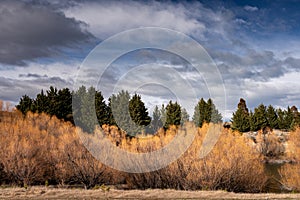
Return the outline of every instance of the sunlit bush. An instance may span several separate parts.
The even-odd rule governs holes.
[[[98,161],[90,153],[84,146],[77,133],[82,131],[71,124],[43,114],[36,114],[28,113],[25,118],[15,112],[9,118],[0,122],[0,163],[1,183],[5,180],[12,184],[24,185],[43,184],[47,183],[54,184],[82,184],[87,188],[91,188],[97,185],[106,184],[125,183],[124,178],[130,188],[171,188],[188,190],[205,189],[221,189],[238,192],[258,192],[262,190],[266,179],[264,174],[262,158],[248,143],[247,139],[239,134],[226,129],[222,129],[221,125],[205,124],[201,129],[196,128],[191,122],[182,127],[171,126],[168,130],[160,129],[155,136],[144,135],[140,138],[128,138],[125,133],[112,126],[103,126],[104,133],[117,148],[136,153],[145,153],[154,151],[162,148],[169,144],[178,134],[187,137],[194,132],[195,136],[192,144],[181,157],[164,168],[153,172],[143,173],[126,173],[113,170]],[[218,141],[210,153],[203,159],[199,158],[201,146],[208,130],[214,130],[214,128],[222,130]],[[146,160],[136,164],[138,169],[147,166],[150,161]],[[175,150],[183,151],[183,145],[178,144]],[[85,135],[87,139],[91,139],[98,134]],[[123,158],[111,158],[117,161]]]
[[[300,128],[297,128],[295,131],[291,132],[288,139],[287,146],[288,151],[287,153],[288,159],[289,159],[294,162],[293,163],[284,165],[280,170],[280,173],[282,177],[282,182],[283,186],[290,190],[300,191]]]

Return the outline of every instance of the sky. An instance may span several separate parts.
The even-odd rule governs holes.
[[[212,98],[222,113],[225,120],[229,120],[241,97],[247,101],[248,108],[252,109],[262,103],[266,105],[271,104],[277,108],[285,108],[289,105],[300,107],[300,1],[293,0],[279,1],[140,1],[112,1],[74,0],[70,1],[24,0],[1,0],[0,5],[0,99],[17,104],[21,96],[26,94],[34,98],[42,89],[47,90],[51,85],[60,88],[75,88],[84,70],[86,79],[98,76],[99,81],[96,85],[106,98],[119,89],[124,89],[141,94],[150,113],[155,105],[159,105],[186,95],[187,99],[181,100],[191,116],[195,105],[200,98]],[[147,27],[155,27],[179,33],[197,42],[204,50],[201,55],[194,55],[195,51],[179,39],[176,43],[166,36],[164,45],[169,45],[167,49],[176,46],[177,50],[184,49],[197,60],[205,59],[204,55],[211,59],[214,72],[208,67],[202,67],[200,71],[195,68],[199,63],[192,59],[190,61],[176,53],[154,48],[133,49],[112,60],[101,76],[90,69],[85,68],[92,54],[108,40],[119,37],[131,30],[143,29]],[[127,47],[130,42],[136,42],[147,35],[146,33],[132,38],[123,37],[119,44],[106,48],[104,54]],[[151,35],[153,42],[162,41],[163,36]],[[101,66],[101,58],[92,60]]]

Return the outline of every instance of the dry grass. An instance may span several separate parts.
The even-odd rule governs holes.
[[[158,189],[136,190],[121,190],[111,189],[110,191],[106,192],[100,189],[94,190],[72,189],[53,188],[39,187],[31,187],[27,189],[21,188],[10,188],[0,189],[0,199],[300,199],[300,194],[284,194],[262,193],[258,194],[236,193],[229,192],[223,191],[187,191],[167,189],[165,190]]]
[[[17,113],[12,118],[0,122],[0,145],[2,149],[0,153],[0,161],[3,167],[2,171],[5,175],[5,182],[22,186],[48,183],[53,184],[83,184],[88,188],[100,183],[105,182],[107,177],[103,171],[108,171],[105,166],[95,159],[85,148],[81,143],[76,133],[77,129],[69,123],[62,122],[55,117],[50,117],[44,114],[36,114],[28,113],[25,119]]]
[[[68,123],[63,122],[54,117],[50,117],[44,114],[35,114],[29,113],[25,118],[17,114],[9,119],[0,121],[0,145],[2,149],[0,153],[0,165],[2,182],[23,186],[49,183],[58,185],[71,184],[81,184],[88,188],[92,188],[97,185],[105,184],[127,183],[129,188],[137,188],[141,189],[152,188],[167,188],[189,190],[223,190],[239,192],[261,192],[266,180],[261,155],[256,153],[254,149],[248,145],[247,138],[223,128],[218,141],[210,153],[203,159],[199,158],[201,146],[209,128],[217,128],[221,125],[206,124],[200,129],[196,129],[193,124],[189,123],[184,127],[179,128],[173,127],[166,131],[160,130],[156,136],[145,139],[126,138],[125,134],[114,127],[104,127],[105,133],[116,146],[129,152],[142,153],[158,150],[172,142],[174,138],[178,136],[182,138],[176,145],[174,150],[183,150],[186,139],[191,137],[192,132],[196,134],[192,144],[181,157],[167,166],[156,171],[145,173],[125,173],[110,169],[94,158],[81,143],[77,134],[80,130]],[[158,161],[154,159],[153,161],[143,160],[135,165],[136,169],[146,168]],[[113,158],[114,162],[120,162],[121,158]],[[92,139],[94,135],[88,135],[85,139]],[[129,156],[126,160],[134,162]],[[108,158],[110,153],[104,153]]]
[[[294,160],[294,163],[285,165],[281,168],[280,173],[282,177],[282,182],[284,186],[291,190],[293,190],[299,192],[300,190],[300,128],[297,128],[296,130],[290,133],[288,143],[288,147],[289,151],[287,153],[289,159]]]
[[[243,192],[258,192],[262,191],[267,178],[265,175],[261,155],[255,152],[255,150],[247,144],[246,138],[227,130],[223,130],[218,141],[210,153],[203,159],[199,159],[199,151],[203,141],[203,139],[208,130],[209,126],[219,126],[217,125],[207,124],[198,130],[194,141],[184,155],[177,160],[166,167],[157,171],[139,174],[127,174],[127,181],[132,188],[139,188],[143,189],[148,188],[172,188],[188,190],[195,190],[202,189],[214,190],[223,189],[228,191]],[[149,141],[143,146],[155,146],[151,149],[157,149],[159,144],[154,137],[154,141]],[[175,133],[167,133],[166,136],[160,137],[162,141],[167,140],[169,143],[169,136]],[[191,128],[192,127],[188,127],[186,135]]]

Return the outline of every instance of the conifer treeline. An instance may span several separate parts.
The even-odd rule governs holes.
[[[240,99],[237,110],[233,113],[232,122],[232,128],[241,132],[257,131],[266,127],[269,127],[273,129],[279,129],[289,131],[294,129],[295,127],[300,125],[300,114],[296,106],[289,107],[289,105],[286,110],[279,109],[281,108],[276,109],[270,104],[267,108],[265,105],[261,104],[252,111],[249,112],[246,103],[245,99]]]
[[[51,116],[55,115],[57,118],[69,121],[79,126],[86,131],[91,133],[94,129],[95,125],[114,125],[132,135],[143,132],[150,133],[155,133],[158,129],[162,127],[166,129],[171,125],[180,125],[189,120],[189,116],[186,110],[177,103],[170,101],[167,105],[155,106],[153,113],[151,118],[140,95],[135,94],[131,97],[128,91],[122,91],[109,97],[107,105],[101,92],[92,87],[88,88],[82,86],[76,91],[70,91],[68,88],[58,89],[51,86],[46,92],[42,91],[33,99],[26,95],[21,98],[16,108],[25,114],[29,111],[39,113],[46,113]],[[247,108],[246,101],[241,98],[237,109],[233,114],[232,121],[232,129],[242,132],[253,131],[257,131],[268,126],[273,129],[291,130],[300,125],[300,114],[296,106],[289,107],[285,110],[279,109],[275,109],[271,104],[267,107],[262,104],[252,111]],[[205,123],[218,123],[222,122],[222,116],[211,99],[205,101],[202,97],[195,107],[192,120],[199,128]],[[96,113],[96,120],[94,120],[90,113]],[[73,108],[72,105],[72,96],[73,98]]]
[[[45,92],[43,90],[34,98],[24,95],[20,100],[16,108],[25,114],[29,111],[36,113],[45,113],[51,116],[55,115],[57,118],[69,121],[79,126],[84,130],[91,133],[94,129],[95,125],[101,125],[106,124],[111,125],[115,125],[124,130],[131,135],[141,132],[153,133],[163,126],[166,130],[171,125],[179,125],[189,120],[189,116],[185,108],[183,108],[176,102],[169,101],[169,103],[160,107],[156,106],[151,118],[139,94],[135,94],[131,97],[128,91],[121,91],[117,94],[113,94],[108,100],[107,105],[101,92],[96,90],[94,87],[87,88],[83,85],[76,91],[71,92],[68,88],[58,89],[51,86],[50,89]],[[198,103],[195,108],[193,120],[197,126],[202,127],[202,124],[211,122],[218,123],[222,121],[222,117],[216,108],[212,100],[209,98],[207,102],[202,98]],[[96,113],[97,121],[93,120],[92,113]]]

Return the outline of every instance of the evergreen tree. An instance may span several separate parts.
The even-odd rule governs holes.
[[[268,121],[266,115],[267,117],[266,107],[262,104],[261,104],[256,108],[255,108],[253,116],[252,115],[253,127],[251,128],[253,131],[257,131],[263,128],[268,126]]]
[[[267,109],[266,117],[269,125],[272,129],[278,129],[279,125],[278,127],[278,117],[276,111],[272,105],[269,105]]]
[[[151,120],[150,116],[148,116],[148,112],[147,109],[144,104],[142,100],[140,95],[135,94],[131,99],[129,102],[129,111],[131,119],[138,125],[141,126],[146,126],[150,124]]]
[[[216,123],[220,123],[222,120],[222,116],[216,108],[212,100],[210,98],[206,103],[205,101],[202,97],[196,106],[195,105],[193,120],[196,125],[197,126],[201,128],[204,123],[211,123],[209,122]]]
[[[278,110],[277,108],[278,123],[278,128],[282,130],[285,129],[287,129],[287,127],[285,123],[285,111],[283,111],[280,107]]]
[[[95,93],[95,109],[98,122],[98,123],[100,126],[100,127],[104,124],[109,124],[109,118],[110,112],[108,107],[105,102],[104,98],[101,92],[97,91]]]
[[[293,129],[298,126],[300,125],[300,113],[299,113],[297,108],[296,106],[292,106],[291,109],[291,110],[293,114],[294,119],[291,126],[291,129]]]
[[[181,109],[180,105],[176,102],[174,103],[171,101],[170,101],[166,108],[166,121],[164,127],[166,129],[168,129],[170,125],[180,125],[181,119]]]
[[[161,120],[162,124],[165,125],[166,119],[166,109],[164,104],[163,103],[160,110]]]
[[[72,95],[69,89],[68,88],[64,88],[64,89],[59,90],[56,98],[57,102],[56,104],[57,108],[55,112],[55,114],[59,119],[63,119],[66,121],[73,121],[72,112]]]
[[[285,127],[285,129],[290,130],[292,130],[294,127],[293,128],[294,124],[294,114],[291,108],[289,107],[288,106],[285,116],[285,121],[284,119],[285,123],[284,121]]]
[[[95,102],[95,95],[96,91],[94,87],[90,87],[87,91],[85,86],[81,86],[73,95],[74,95],[73,100],[73,105],[74,119],[76,123],[76,125],[83,129],[86,132],[91,133],[93,132],[96,125],[98,125],[98,121],[96,120],[97,118],[95,110],[96,110],[95,104],[92,103]]]
[[[34,107],[33,101],[34,103],[33,98],[32,100],[29,96],[25,95],[20,99],[20,100],[19,104],[15,107],[25,115],[28,111],[32,111]]]
[[[58,102],[57,98],[58,96],[58,92],[57,88],[56,88],[52,86],[50,86],[49,90],[46,91],[47,97],[48,101],[47,99],[46,113],[52,116],[56,114],[57,113],[59,109],[58,106]]]
[[[123,130],[130,136],[134,136],[138,133],[144,130],[143,129],[143,128],[139,126],[131,119],[129,109],[130,94],[126,91],[123,90],[116,95],[113,94],[110,99],[111,99],[111,101],[110,108],[111,108],[114,119],[118,127]]]
[[[48,99],[46,95],[45,95],[43,90],[41,90],[41,93],[39,93],[34,101],[34,110],[39,113],[43,113],[47,112],[48,103]]]
[[[254,118],[254,115],[252,111],[250,111],[249,116],[250,131],[255,131],[256,127],[255,126],[256,122]]]
[[[238,109],[233,113],[232,122],[232,128],[233,130],[237,130],[241,132],[246,132],[250,130],[250,121],[248,109],[246,105],[246,101],[245,100],[241,98],[239,103],[238,105]]]
[[[202,97],[196,106],[195,105],[193,120],[196,125],[196,126],[201,127],[202,127],[203,123],[207,122],[208,118],[208,113],[207,104],[203,98]]]
[[[179,124],[183,125],[184,123],[189,121],[189,117],[190,117],[185,108],[182,108],[181,111],[181,123]]]
[[[117,125],[114,118],[112,111],[111,106],[113,100],[112,99],[113,96],[108,99],[107,113],[108,119],[108,123],[109,125],[113,125],[117,126]]]
[[[210,115],[210,119],[209,122],[215,123],[219,123],[222,122],[222,116],[216,108],[216,107],[211,99],[208,99],[207,104],[207,106],[210,111],[209,110]]]
[[[152,128],[151,132],[154,133],[160,128],[164,125],[163,124],[161,118],[161,112],[158,107],[157,105],[156,105],[153,112],[152,116],[151,125],[151,130]]]

